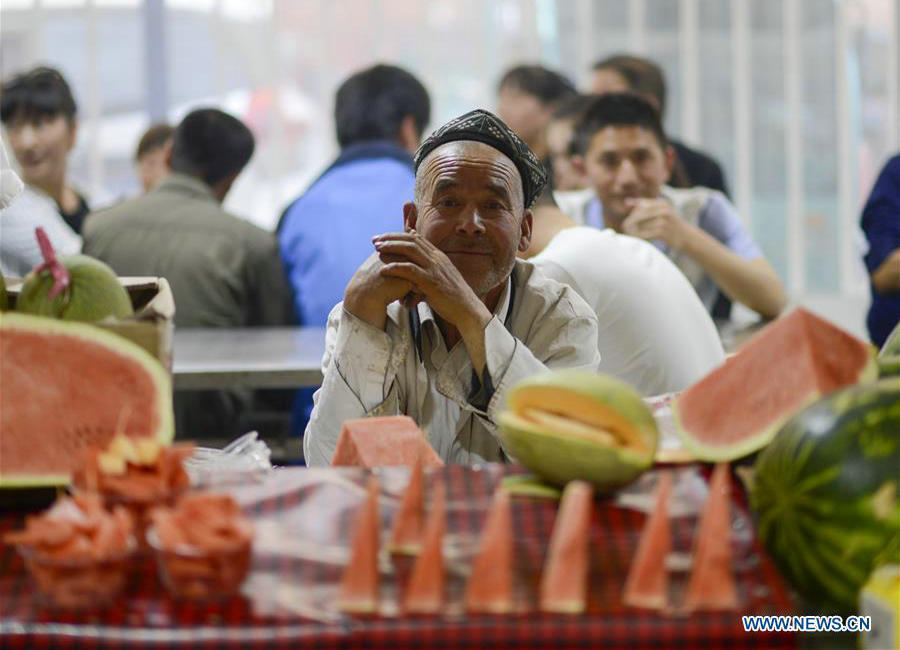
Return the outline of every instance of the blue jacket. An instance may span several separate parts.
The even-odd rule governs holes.
[[[866,265],[870,273],[876,270],[894,250],[900,248],[900,154],[890,159],[881,172],[863,210],[861,224],[869,243],[869,250],[864,259]],[[900,319],[900,291],[881,293],[871,286],[872,302],[868,313],[867,324],[872,342],[880,347]]]
[[[413,199],[414,177],[412,156],[398,145],[388,141],[370,141],[347,146],[332,164],[305,192],[284,211],[278,226],[279,249],[293,290],[300,325],[325,327],[329,312],[342,298],[347,284],[358,267],[374,251],[371,238],[379,233],[403,230],[403,204]]]

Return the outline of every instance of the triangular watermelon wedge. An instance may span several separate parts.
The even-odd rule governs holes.
[[[576,614],[584,612],[586,607],[589,571],[589,546],[593,491],[592,485],[584,481],[571,481],[565,488],[551,536],[548,552],[541,578],[539,602],[541,611],[557,613]]]
[[[424,508],[424,488],[423,465],[417,461],[412,467],[409,483],[404,494],[400,508],[394,519],[389,544],[389,552],[403,554],[417,554],[421,549],[425,515]]]
[[[445,530],[445,489],[443,481],[436,481],[432,489],[431,509],[429,514],[422,551],[414,565],[404,600],[404,609],[407,613],[422,614],[437,614],[442,611],[444,603],[444,581],[443,541]]]
[[[820,397],[850,384],[876,379],[878,371],[873,347],[808,311],[799,308],[770,324],[741,348],[737,354],[682,393],[671,406],[677,433],[697,459],[709,461],[730,461],[759,450],[770,442],[779,428],[790,416]]]
[[[511,503],[509,493],[500,487],[495,493],[493,503],[484,526],[477,555],[474,560],[464,595],[464,602],[466,611],[496,614],[503,614],[511,612],[513,608],[513,545]]]
[[[349,563],[345,568],[340,586],[338,605],[342,611],[363,614],[370,614],[377,611],[379,599],[379,582],[378,559],[379,537],[379,511],[378,502],[379,486],[377,477],[370,476],[367,483],[367,496],[358,513]]]
[[[710,482],[708,499],[704,507],[695,537],[691,571],[683,608],[689,612],[697,610],[732,610],[737,608],[738,602],[734,576],[732,569],[730,507],[730,483],[729,466],[726,462],[715,465]]]
[[[672,546],[671,528],[668,513],[668,506],[672,490],[672,476],[670,471],[662,471],[659,476],[655,505],[644,526],[635,556],[630,567],[624,590],[623,601],[625,605],[649,609],[664,610],[668,608],[668,577],[666,561]]]
[[[427,466],[440,466],[444,463],[428,443],[424,433],[420,430],[412,418],[404,415],[351,419],[344,421],[331,463],[335,466],[356,466],[370,468],[383,466],[423,464]]]

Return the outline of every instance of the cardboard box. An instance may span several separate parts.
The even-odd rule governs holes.
[[[164,278],[146,277],[119,277],[130,296],[135,312],[133,317],[126,319],[108,319],[92,324],[98,327],[120,335],[137,344],[159,360],[171,376],[175,308],[174,299],[168,283]],[[11,310],[14,306],[21,286],[21,281],[12,281],[7,287]]]

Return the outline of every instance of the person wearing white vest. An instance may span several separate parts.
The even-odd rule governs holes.
[[[650,103],[636,95],[622,93],[597,96],[576,126],[576,138],[587,147],[581,163],[597,196],[596,207],[603,210],[601,215],[587,215],[586,224],[602,227],[649,241],[666,254],[687,277],[708,309],[712,308],[718,289],[733,301],[742,303],[765,318],[775,318],[788,302],[781,281],[745,228],[732,205],[722,193],[706,188],[673,189],[665,185],[672,171],[674,152],[668,145],[658,113]]]

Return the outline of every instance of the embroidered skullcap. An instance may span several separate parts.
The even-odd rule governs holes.
[[[527,145],[499,118],[486,110],[476,109],[451,120],[435,131],[421,144],[414,157],[414,167],[416,171],[428,154],[441,145],[456,141],[478,141],[498,150],[509,158],[514,164],[519,172],[522,182],[525,207],[529,209],[540,195],[548,180],[547,172],[544,166]]]

